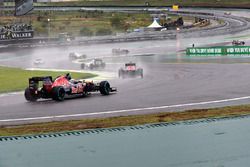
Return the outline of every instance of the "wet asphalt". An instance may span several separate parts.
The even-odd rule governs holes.
[[[109,80],[110,84],[118,88],[118,92],[108,96],[101,96],[99,93],[90,95],[89,97],[68,99],[63,102],[57,102],[50,100],[40,100],[34,103],[26,102],[22,92],[15,94],[5,94],[0,96],[0,125],[7,124],[13,124],[55,120],[74,119],[78,119],[84,117],[104,117],[161,112],[180,111],[196,108],[207,108],[233,105],[246,104],[250,103],[250,94],[249,90],[250,78],[249,74],[250,68],[250,57],[247,55],[240,55],[212,57],[192,57],[186,56],[184,52],[179,52],[195,43],[196,46],[207,46],[218,43],[228,43],[235,38],[239,39],[242,38],[247,41],[247,46],[250,42],[245,38],[250,35],[250,30],[238,33],[213,37],[195,38],[182,38],[180,35],[176,40],[154,41],[148,41],[125,43],[104,44],[81,46],[71,46],[63,48],[45,48],[22,50],[15,52],[0,53],[0,64],[8,66],[27,68],[48,68],[80,70],[80,65],[69,61],[68,56],[70,52],[77,52],[85,54],[90,58],[101,57],[108,64],[104,72],[109,72],[113,78]],[[136,78],[118,79],[118,69],[126,63],[132,61],[144,69],[144,79]],[[129,55],[119,56],[112,56],[111,52],[113,48],[129,49]],[[32,63],[37,58],[42,58],[46,63],[38,66]],[[31,118],[33,119],[23,121],[13,120],[21,118]],[[241,98],[237,100],[229,100],[227,99]],[[43,119],[34,119],[32,118],[43,117]]]

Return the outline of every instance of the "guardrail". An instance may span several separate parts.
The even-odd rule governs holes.
[[[9,40],[0,40],[0,45],[1,43],[3,47],[0,50],[1,51],[5,51],[11,49],[9,48],[18,49],[24,48],[43,47],[64,46],[73,45],[92,44],[103,43],[124,42],[142,41],[151,40],[173,39],[177,38],[176,37],[176,34],[170,33],[160,33],[160,32],[156,34],[152,34],[148,33],[146,36],[145,34],[135,35],[129,34],[131,35],[117,36],[111,36],[95,37],[79,38],[76,40],[62,42],[57,38],[37,38],[29,39]]]

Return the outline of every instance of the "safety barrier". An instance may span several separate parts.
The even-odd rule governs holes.
[[[186,49],[186,54],[189,55],[222,55],[245,55],[250,54],[250,46],[217,46],[215,47],[190,47]]]

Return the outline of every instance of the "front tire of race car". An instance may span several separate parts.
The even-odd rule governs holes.
[[[33,95],[31,94],[33,93],[31,93],[29,88],[26,88],[25,91],[24,95],[26,100],[32,102],[36,101],[38,99]]]
[[[58,101],[63,101],[65,96],[65,91],[63,87],[59,86],[60,87],[54,87],[52,90],[52,99]]]
[[[103,81],[101,82],[100,83],[100,93],[103,95],[109,95],[110,91],[111,90],[110,85],[108,81]]]

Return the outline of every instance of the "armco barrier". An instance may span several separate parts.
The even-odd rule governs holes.
[[[250,46],[217,46],[215,47],[190,47],[186,49],[186,54],[189,55],[222,55],[234,54],[235,55],[239,54],[243,55],[246,54],[250,54]]]

